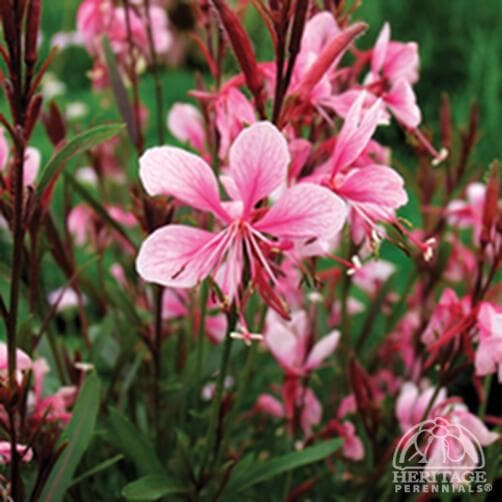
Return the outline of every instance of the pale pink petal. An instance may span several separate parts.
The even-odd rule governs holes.
[[[202,115],[196,107],[190,104],[184,103],[175,103],[168,114],[168,127],[175,138],[182,142],[188,142],[195,148],[200,151],[204,150],[205,135],[203,119]]]
[[[268,326],[266,331],[264,340],[266,345],[279,364],[286,370],[294,374],[298,374],[300,370],[296,367],[297,359],[297,350],[298,340],[294,333],[289,330],[283,323],[277,322]]]
[[[326,188],[308,183],[302,183],[286,190],[276,203],[254,227],[259,230],[279,237],[291,239],[319,239],[328,240],[336,235],[342,228],[347,215],[347,209],[342,200]]]
[[[401,79],[405,80],[413,85],[418,79],[419,62],[418,45],[414,42],[400,43],[402,42],[391,42],[388,48],[386,60],[383,67],[383,73],[391,82],[395,82]]]
[[[499,372],[502,367],[502,336],[491,336],[489,337],[483,337],[480,342],[476,351],[475,358],[475,365],[476,375],[483,376],[491,374],[496,372],[498,366]]]
[[[321,422],[322,416],[322,406],[313,391],[308,387],[303,393],[301,388],[299,393],[303,394],[303,406],[300,419],[302,429],[306,437],[309,437],[312,433],[312,429]]]
[[[0,170],[4,169],[6,165],[9,153],[9,147],[7,142],[5,136],[3,128],[0,127]]]
[[[373,221],[391,219],[394,215],[395,210],[407,203],[408,199],[407,194],[404,188],[404,181],[399,174],[392,169],[385,166],[372,165],[364,168],[356,169],[351,170],[347,177],[337,186],[336,191],[339,195],[346,199],[348,203],[363,213]]]
[[[31,368],[32,364],[31,358],[23,351],[20,349],[16,349],[16,366],[18,370],[26,370]],[[0,341],[0,371],[4,371],[8,369],[8,354],[7,347],[6,343]]]
[[[202,158],[178,148],[169,146],[150,148],[140,157],[140,178],[147,192],[151,195],[171,195],[188,205],[201,210],[213,212],[224,220],[229,220],[221,205],[217,182],[212,170]]]
[[[23,169],[23,185],[28,186],[32,185],[36,178],[40,167],[41,159],[41,155],[39,150],[32,147],[28,147],[26,151],[24,164]]]
[[[183,225],[168,225],[157,230],[153,233],[142,243],[136,262],[136,269],[138,273],[145,281],[160,284],[167,287],[182,288],[189,288],[194,286],[202,279],[208,275],[224,253],[225,249],[218,249],[218,245],[226,238],[224,233],[216,234]]]
[[[276,418],[284,418],[284,412],[283,405],[276,398],[269,394],[261,394],[258,398],[255,406],[259,410],[268,414]]]
[[[355,429],[354,425],[350,422],[345,422],[342,424],[343,430],[343,436],[344,440],[343,449],[343,453],[345,457],[351,460],[356,461],[362,460],[364,457],[364,447],[362,442],[359,437],[355,433]]]
[[[9,441],[0,441],[0,465],[10,463],[11,459],[11,445]],[[24,445],[18,443],[16,446],[17,453],[21,456],[21,461],[26,463],[31,461],[33,457],[33,453],[32,449]]]
[[[188,300],[186,292],[182,290],[178,290],[171,288],[165,288],[163,293],[162,300],[162,319],[172,319],[178,317],[186,316],[188,313],[188,309],[186,305],[186,301]]]
[[[364,111],[362,107],[367,94],[361,93],[350,109],[344,124],[337,138],[332,160],[332,169],[333,173],[337,172],[352,165],[354,161],[358,158],[367,146],[379,123],[382,110],[382,104],[381,100],[376,100],[368,110]]]
[[[490,431],[480,419],[467,410],[459,410],[453,412],[453,416],[454,422],[458,421],[459,423],[475,436],[480,445],[485,447],[498,440],[500,434]]]
[[[308,141],[302,138],[292,140],[289,144],[289,148],[292,160],[289,173],[289,179],[296,179],[300,173],[306,162],[309,156],[312,149],[312,144]]]
[[[372,55],[371,70],[373,74],[377,75],[381,70],[387,55],[387,51],[390,39],[390,25],[386,22],[383,27],[375,44]]]
[[[340,331],[334,331],[324,337],[315,344],[309,354],[304,367],[305,371],[311,371],[314,369],[319,367],[325,359],[331,355],[335,350],[338,344],[340,337]]]
[[[341,32],[332,13],[327,11],[322,11],[313,16],[306,24],[302,38],[301,47],[301,51],[307,51],[319,54],[325,46],[329,43]]]
[[[241,283],[244,265],[243,246],[243,242],[238,238],[229,248],[225,261],[220,268],[216,276],[216,280],[220,288],[224,295],[231,299],[235,298],[238,292],[238,288]]]
[[[245,214],[259,201],[271,193],[286,180],[288,166],[290,159],[287,142],[275,126],[268,122],[258,122],[241,132],[230,149],[230,166],[229,173],[232,177],[243,201]]]
[[[396,415],[403,432],[405,432],[414,425],[414,421],[412,417],[412,413],[414,409],[419,394],[417,386],[411,382],[405,382],[402,386],[401,390],[396,403]]]
[[[410,84],[404,80],[399,80],[392,88],[390,92],[384,96],[385,102],[398,121],[407,127],[412,128],[417,128],[421,121],[421,112],[416,102],[416,96]]]

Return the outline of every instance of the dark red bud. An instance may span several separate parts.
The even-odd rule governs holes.
[[[261,117],[265,116],[263,97],[263,83],[254,52],[251,41],[245,31],[239,18],[229,7],[224,0],[211,0],[213,5],[217,12],[222,25],[227,35],[233,50],[245,77],[246,83],[254,97],[257,108]]]
[[[66,135],[66,124],[64,118],[57,105],[54,101],[51,101],[48,112],[44,112],[42,115],[42,121],[46,130],[48,136],[54,146],[56,146],[65,139]]]
[[[32,133],[34,127],[39,117],[43,101],[43,97],[40,93],[31,100],[27,113],[26,125],[24,131],[25,139],[28,141]]]
[[[30,66],[34,65],[37,59],[37,49],[38,35],[40,26],[41,10],[41,0],[29,0],[28,13],[27,13],[25,37],[25,63]]]
[[[499,190],[499,184],[498,173],[499,163],[496,161],[492,163],[492,172],[488,183],[485,200],[483,211],[482,229],[481,236],[481,242],[482,246],[486,246],[489,242],[492,229],[496,221],[497,217]]]

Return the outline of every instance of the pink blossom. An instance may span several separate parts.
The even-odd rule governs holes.
[[[394,170],[387,166],[372,164],[361,167],[357,165],[358,160],[368,144],[378,124],[380,113],[380,108],[377,101],[367,112],[362,109],[365,95],[361,94],[351,107],[344,124],[337,138],[333,153],[329,163],[321,167],[318,173],[313,175],[320,181],[324,183],[347,202],[353,213],[360,217],[370,230],[377,221],[391,221],[395,219],[395,211],[406,203],[408,199],[404,186],[404,181]]]
[[[77,392],[76,387],[72,386],[61,387],[55,394],[45,397],[42,396],[44,378],[49,371],[49,367],[45,359],[41,358],[34,361],[33,366],[34,384],[33,393],[29,398],[29,404],[32,409],[30,418],[36,422],[44,420],[67,422],[71,419],[71,413],[68,409],[73,405]]]
[[[10,442],[6,441],[0,441],[0,464],[7,464],[11,462],[11,446]],[[33,457],[33,453],[32,449],[24,445],[18,443],[16,445],[16,449],[21,461],[26,463],[31,461]]]
[[[188,143],[200,152],[204,152],[206,136],[205,138],[204,124],[202,115],[197,108],[190,104],[184,103],[175,103],[169,112],[167,121],[169,129],[175,138],[184,143]]]
[[[78,307],[79,303],[79,296],[77,292],[72,288],[68,287],[63,287],[55,290],[50,293],[48,297],[48,301],[51,306],[56,305],[56,311],[59,312]]]
[[[436,341],[439,337],[444,335],[448,330],[461,322],[469,312],[470,308],[469,298],[459,300],[455,292],[451,289],[447,287],[444,291],[438,303],[435,308],[427,326],[422,335],[421,339],[424,344],[429,345]]]
[[[308,329],[307,320],[307,314],[303,311],[292,312],[291,321],[286,321],[281,318],[273,311],[269,311],[266,330],[264,336],[266,345],[283,369],[290,375],[303,376],[318,368],[326,358],[333,353],[337,346],[340,336],[339,331],[334,331],[322,338],[311,347],[311,336]]]
[[[485,301],[481,306],[478,315],[478,325],[480,333],[479,338],[479,343],[475,357],[475,369],[477,375],[483,376],[497,372],[499,382],[502,382],[502,309],[493,306]]]
[[[299,409],[299,422],[305,436],[307,438],[311,437],[313,428],[321,423],[322,415],[322,406],[315,394],[310,388],[304,388],[296,382],[293,385],[283,384],[283,392],[284,404],[275,397],[269,394],[260,394],[254,408],[275,418],[281,418],[285,419],[291,432],[293,427],[296,413]]]
[[[424,390],[420,389],[417,385],[412,382],[405,382],[402,386],[396,404],[396,415],[402,431],[406,432],[421,421],[428,417],[424,415],[434,394],[434,387],[429,387]],[[431,409],[440,404],[446,401],[447,396],[446,389],[441,389],[435,398],[432,404]]]
[[[16,349],[16,364],[17,370],[21,371],[25,371],[31,368],[32,364],[31,358],[23,351],[20,349]],[[0,341],[0,373],[6,372],[8,368],[8,354],[7,347],[6,343]]]
[[[353,280],[356,285],[368,294],[372,294],[378,287],[384,284],[395,271],[395,266],[390,262],[383,260],[370,260],[361,267],[357,269],[353,276]]]
[[[290,157],[285,139],[274,126],[264,121],[253,125],[240,133],[230,149],[228,174],[224,181],[225,189],[232,199],[228,202],[221,202],[216,178],[208,165],[201,158],[175,147],[159,147],[148,150],[140,159],[140,177],[149,195],[171,195],[196,209],[214,214],[224,228],[216,233],[182,225],[174,224],[159,228],[143,242],[136,263],[138,273],[147,281],[170,287],[190,288],[209,275],[217,277],[227,295],[234,298],[239,288],[246,256],[250,263],[252,278],[256,279],[258,273],[264,273],[274,284],[277,280],[268,256],[272,249],[286,243],[290,245],[333,236],[342,228],[346,212],[343,203],[326,189],[305,183],[286,190],[269,210],[255,209],[256,204],[285,182]],[[272,236],[272,240],[264,234]]]

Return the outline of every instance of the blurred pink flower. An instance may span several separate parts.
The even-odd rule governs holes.
[[[305,311],[292,312],[291,321],[286,321],[278,316],[275,312],[270,310],[267,319],[267,324],[264,336],[265,344],[271,352],[274,357],[287,374],[297,376],[305,376],[321,365],[323,361],[333,353],[337,347],[340,336],[339,331],[334,331],[323,337],[313,345],[307,322],[307,315]]]

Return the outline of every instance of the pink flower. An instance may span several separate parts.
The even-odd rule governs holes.
[[[396,415],[402,431],[406,432],[421,421],[431,415],[424,417],[425,412],[434,393],[434,387],[429,387],[422,391],[416,384],[409,382],[405,382],[402,387],[396,403]],[[447,396],[446,389],[441,389],[432,404],[431,409],[440,404],[446,401]]]
[[[56,311],[59,312],[78,307],[79,303],[79,297],[77,292],[72,288],[67,287],[63,287],[55,290],[51,292],[48,296],[48,301],[51,306],[56,305]],[[85,303],[85,298],[81,300]]]
[[[480,237],[483,223],[483,214],[487,189],[486,185],[482,183],[476,182],[468,185],[466,191],[466,200],[454,200],[448,205],[447,209],[448,219],[450,224],[458,226],[460,228],[472,228],[474,233],[474,238],[477,243]],[[499,206],[502,206],[499,201]]]
[[[205,150],[205,137],[204,124],[202,115],[197,108],[190,104],[184,103],[175,103],[168,114],[168,128],[176,139],[183,143],[188,143],[201,153]]]
[[[377,97],[381,99],[380,106],[385,107],[406,127],[413,129],[417,128],[421,121],[421,112],[416,103],[416,97],[412,86],[418,79],[418,69],[419,61],[417,44],[413,42],[403,43],[390,41],[390,26],[386,23],[383,28],[374,47],[371,58],[371,70],[364,82],[364,88],[352,89],[340,95],[334,97],[331,101],[333,107],[337,113],[343,117],[348,116],[348,112],[351,105],[365,89],[372,94],[366,96],[367,105],[371,105]]]
[[[6,441],[0,441],[0,464],[7,464],[11,462],[11,447],[10,442]],[[33,457],[33,453],[32,449],[28,447],[18,443],[16,447],[17,452],[21,459],[21,461],[26,463],[31,461]]]
[[[225,159],[229,151],[230,146],[244,128],[244,127],[252,124],[256,122],[255,112],[253,106],[243,93],[233,87],[229,87],[226,91],[219,94],[215,102],[216,120],[216,126],[220,135],[219,155],[220,159]]]
[[[313,428],[321,423],[322,415],[322,406],[315,394],[310,388],[304,388],[295,381],[292,386],[286,382],[283,386],[282,390],[283,392],[284,404],[275,397],[269,394],[261,394],[258,398],[254,408],[259,411],[263,412],[273,417],[285,419],[291,434],[294,429],[295,417],[299,411],[299,423],[306,438],[311,437]]]
[[[418,47],[415,42],[410,42],[406,43],[390,41],[390,25],[385,23],[376,42],[372,52],[371,65],[371,79],[376,80],[380,78],[384,78],[393,83],[402,80],[412,84],[416,83],[418,79],[419,60]]]
[[[421,339],[424,344],[430,345],[436,341],[446,333],[459,326],[461,322],[469,312],[470,308],[470,303],[468,298],[464,298],[463,300],[459,300],[455,292],[451,289],[447,287],[444,291],[438,303],[435,308],[427,326],[422,335]]]
[[[356,461],[362,460],[364,457],[364,446],[360,438],[356,434],[356,429],[352,422],[348,421],[343,422],[335,420],[331,420],[328,424],[326,428],[329,433],[339,436],[343,439],[343,447],[342,445],[343,456],[349,460]]]
[[[267,326],[264,337],[266,345],[280,365],[288,374],[298,376],[305,376],[321,365],[323,361],[333,353],[337,346],[340,336],[339,331],[334,331],[322,338],[313,345],[307,322],[307,314],[303,311],[292,312],[291,321],[285,321],[273,311],[269,311]]]
[[[31,358],[23,351],[20,349],[16,349],[16,366],[18,371],[25,371],[31,368],[32,364]],[[8,356],[7,347],[6,343],[0,341],[0,375],[4,373],[8,370]]]
[[[9,154],[9,147],[7,141],[5,137],[4,129],[0,126],[0,171],[3,171],[6,165]]]
[[[42,420],[68,422],[71,418],[71,413],[69,409],[74,403],[77,392],[76,387],[72,386],[61,387],[55,394],[45,397],[42,396],[44,378],[49,371],[49,367],[45,359],[41,358],[34,361],[33,366],[34,383],[33,394],[29,396],[29,405],[32,407],[31,420],[38,422]]]
[[[353,280],[356,285],[368,294],[372,294],[377,288],[384,284],[395,271],[395,266],[390,262],[383,260],[371,260],[363,265],[363,266],[357,269],[353,276]]]
[[[28,147],[25,152],[23,171],[23,185],[26,187],[33,185],[39,170],[41,161],[41,155],[39,149],[32,147]],[[0,171],[4,171],[7,166],[9,157],[9,146],[4,134],[4,130],[0,126]]]
[[[497,308],[486,302],[481,305],[478,315],[478,325],[480,333],[479,342],[475,357],[475,368],[477,376],[483,376],[497,372],[499,382],[502,382],[502,309]]]
[[[140,178],[149,195],[171,195],[196,209],[212,213],[223,228],[215,233],[183,225],[173,224],[158,229],[143,242],[136,263],[138,273],[147,281],[177,288],[190,288],[209,275],[216,277],[229,297],[235,297],[241,282],[244,263],[249,260],[251,279],[256,279],[264,273],[274,284],[277,280],[269,256],[272,250],[281,246],[286,250],[295,244],[333,236],[341,229],[346,215],[343,203],[326,189],[306,183],[287,189],[270,209],[254,207],[285,182],[290,158],[285,139],[271,123],[257,123],[240,133],[230,149],[228,174],[223,178],[225,188],[232,200],[224,203],[220,198],[217,180],[207,163],[199,157],[175,147],[159,147],[150,149],[140,158]]]
[[[318,180],[326,184],[337,194],[345,200],[352,210],[369,228],[373,228],[377,221],[391,221],[395,219],[395,211],[408,201],[402,177],[389,167],[376,164],[360,166],[358,160],[363,152],[367,147],[378,124],[380,113],[380,107],[377,101],[367,112],[362,109],[365,94],[361,94],[351,107],[344,124],[337,138],[331,159],[325,166],[321,166],[319,172],[313,176]]]

